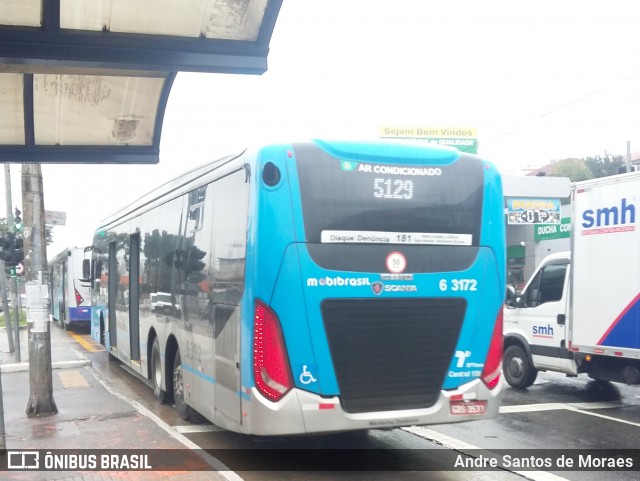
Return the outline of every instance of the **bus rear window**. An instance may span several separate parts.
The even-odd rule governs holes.
[[[477,246],[479,241],[483,194],[483,174],[481,162],[464,156],[449,165],[439,165],[426,159],[423,164],[401,163],[395,159],[377,162],[362,162],[335,158],[314,145],[307,144],[296,147],[297,168],[299,176],[306,240],[311,243],[390,243],[436,245]]]

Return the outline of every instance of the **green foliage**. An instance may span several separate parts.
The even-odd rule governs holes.
[[[568,177],[571,182],[577,182],[594,178],[594,174],[587,166],[584,160],[580,159],[571,158],[567,159],[561,160],[554,165],[551,171],[551,176]]]
[[[589,156],[583,159],[570,158],[558,161],[551,169],[550,175],[554,176],[567,177],[573,182],[609,176],[613,175],[617,175],[622,167],[626,166],[626,158],[621,155],[613,155],[606,153],[602,156],[598,155],[593,156]]]
[[[27,326],[26,319],[26,313],[24,309],[19,310],[19,326]],[[11,308],[9,310],[9,318],[11,322],[12,327],[16,326],[15,325],[15,310]],[[1,311],[0,316],[0,327],[6,327],[5,320],[5,313]]]
[[[618,173],[620,168],[626,165],[625,157],[621,155],[614,156],[610,154],[606,154],[603,156],[586,157],[584,160],[585,164],[596,178],[619,174]]]

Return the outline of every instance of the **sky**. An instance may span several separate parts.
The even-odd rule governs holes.
[[[46,210],[66,212],[66,226],[56,226],[53,231],[54,241],[46,251],[49,259],[66,247],[87,245],[101,220],[158,185],[191,168],[255,144],[321,138],[376,140],[380,126],[477,128],[479,154],[494,163],[502,173],[513,174],[560,159],[609,154],[625,156],[628,141],[633,153],[640,149],[640,13],[634,0],[284,0],[272,37],[267,72],[261,76],[179,73],[172,87],[163,125],[159,165],[42,165]],[[21,205],[20,164],[11,166],[13,205]],[[0,216],[5,212],[4,194],[0,200]]]

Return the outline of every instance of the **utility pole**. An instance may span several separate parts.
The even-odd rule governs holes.
[[[3,395],[2,386],[2,381],[1,370],[0,372],[0,453],[5,452],[6,450],[5,420],[4,415]]]
[[[6,274],[4,262],[0,262],[0,287],[2,290],[2,298],[6,330],[8,338],[9,352],[14,353],[14,344],[10,313],[9,308],[6,289],[8,285],[6,277]],[[7,228],[7,233],[13,228],[13,220],[11,208],[12,204],[10,170],[10,164],[6,163],[4,164],[5,172],[5,194],[7,217],[6,216]],[[19,344],[15,356],[18,363],[20,360],[19,351]],[[18,338],[19,332],[16,333],[16,338]],[[19,330],[19,325],[15,327]]]
[[[30,394],[26,414],[30,417],[57,414],[57,408],[53,396],[50,327],[48,312],[48,273],[46,255],[43,179],[40,164],[22,164],[22,189],[25,230],[24,248],[25,252],[25,279],[27,283],[27,304],[29,362]]]
[[[6,277],[6,267],[3,261],[0,260],[0,288],[2,292],[1,297],[3,305],[3,309],[6,331],[8,339],[8,345],[10,353],[14,353],[14,342],[12,328],[12,320],[10,315],[9,306],[7,295],[7,291],[8,285]]]

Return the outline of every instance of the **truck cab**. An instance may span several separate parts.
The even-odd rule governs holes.
[[[547,256],[540,264],[518,297],[512,292],[507,294],[507,300],[504,310],[504,344],[503,371],[506,380],[512,387],[522,389],[529,387],[535,382],[538,371],[557,371],[573,376],[578,375],[578,369],[573,355],[567,348],[566,326],[570,303],[570,286],[571,254],[567,251]]]

